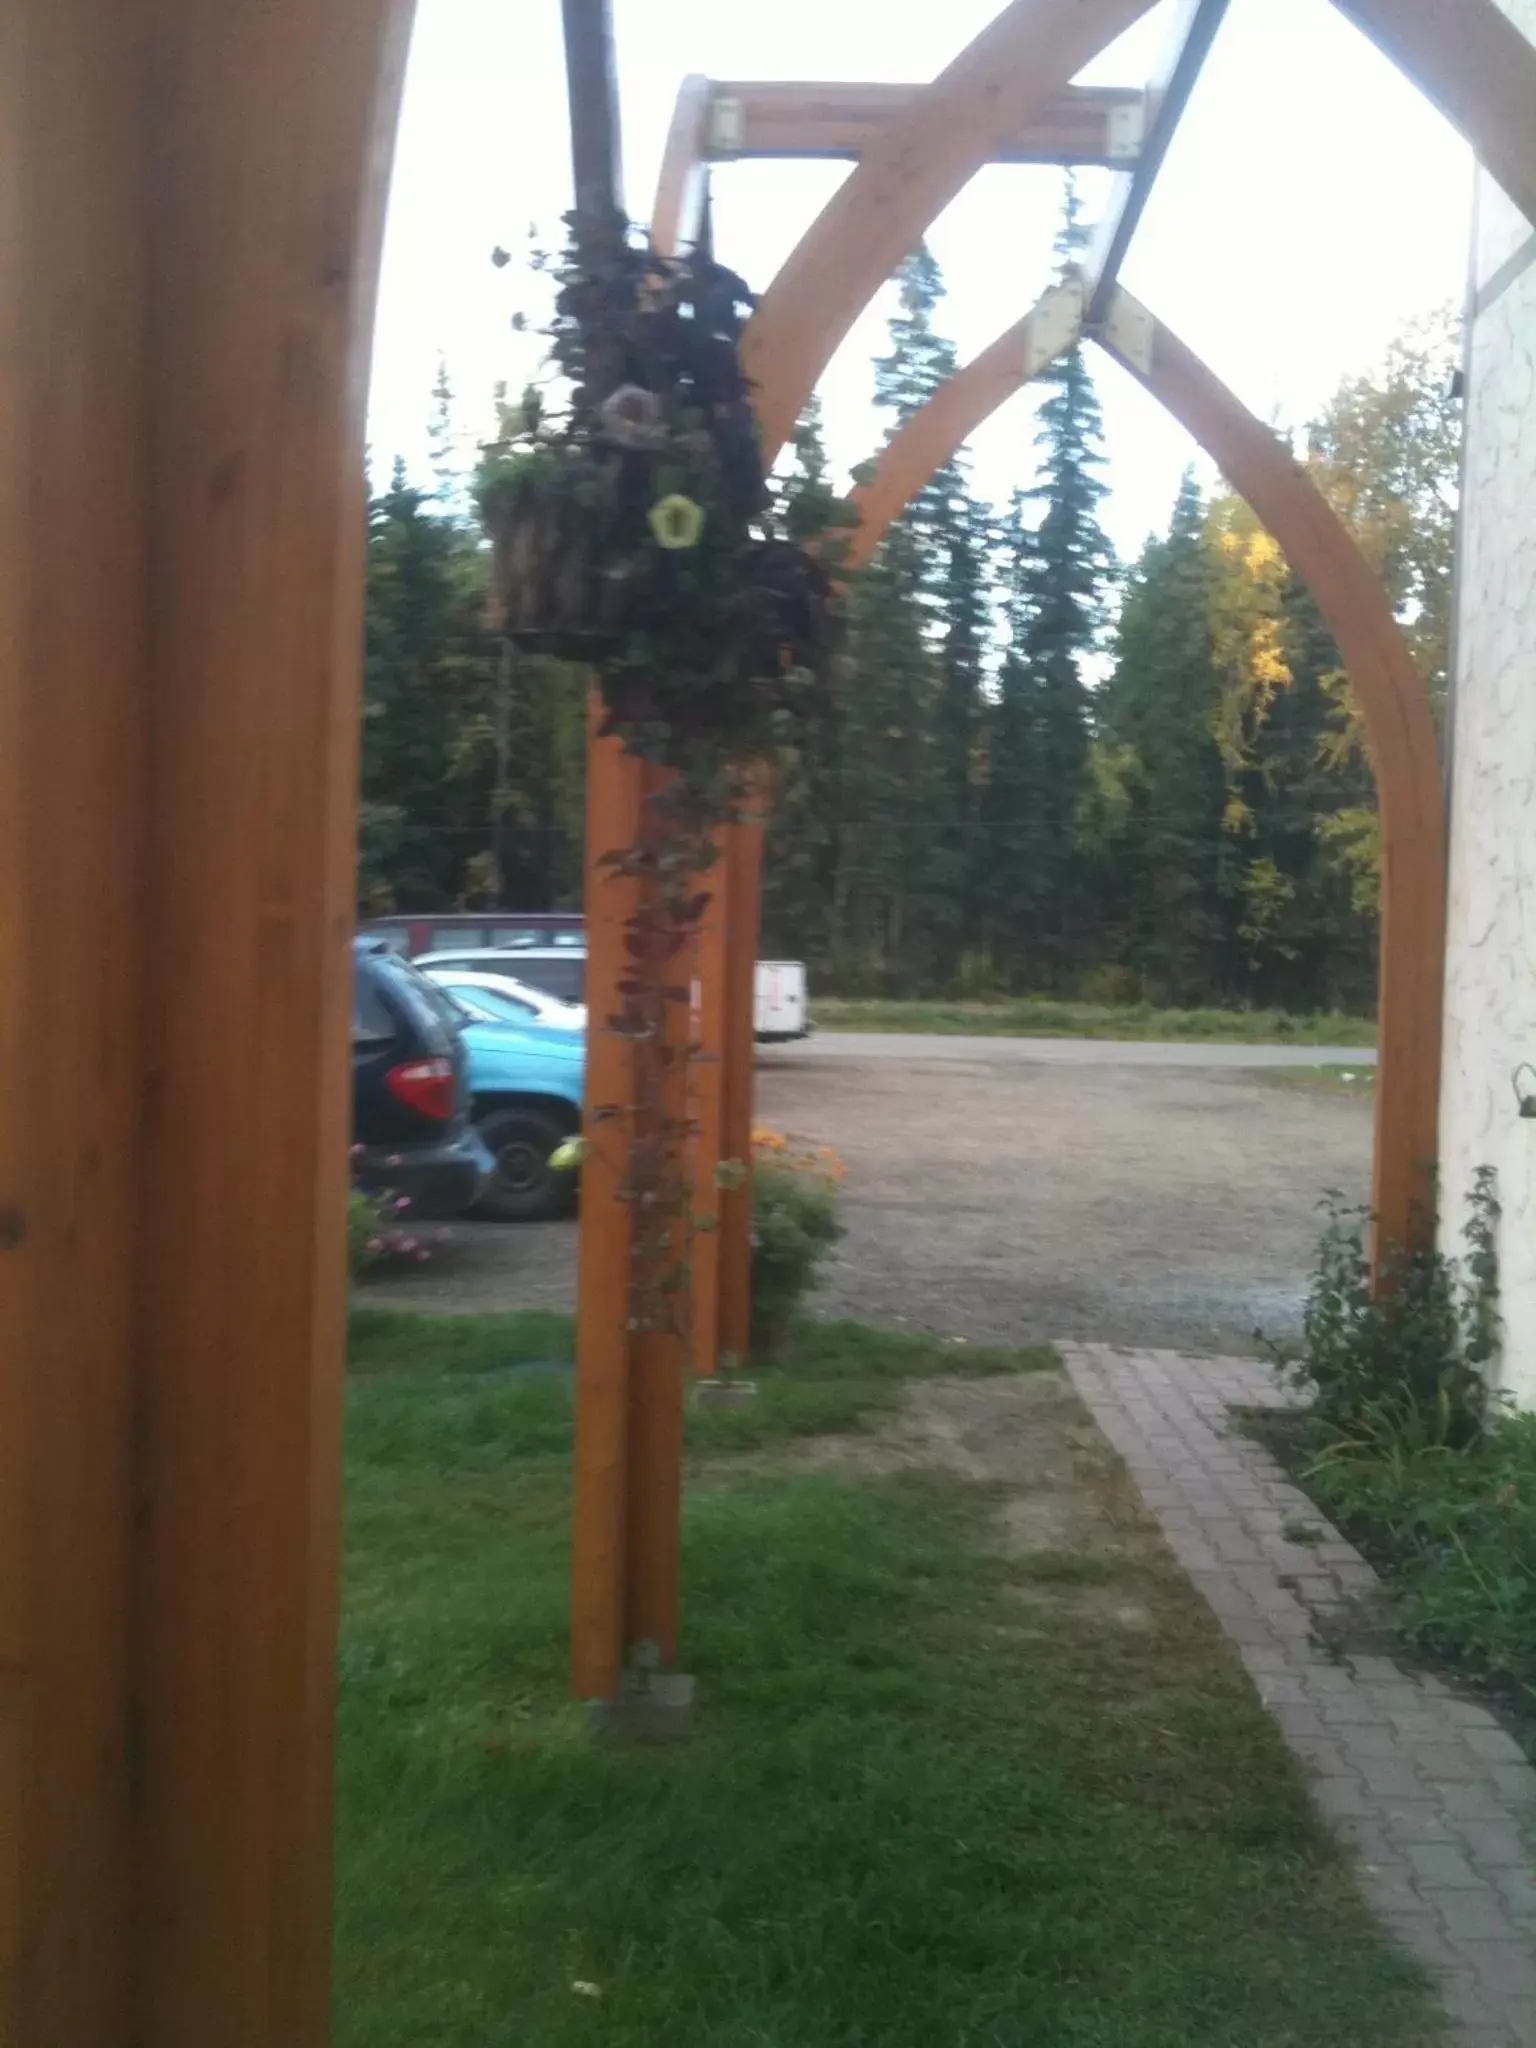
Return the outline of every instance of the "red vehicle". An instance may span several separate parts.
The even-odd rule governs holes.
[[[509,950],[585,943],[584,919],[580,912],[540,913],[497,911],[382,916],[369,920],[360,928],[366,936],[384,941],[392,949],[412,958],[420,954],[485,949]]]

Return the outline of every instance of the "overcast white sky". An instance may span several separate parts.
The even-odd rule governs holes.
[[[1463,295],[1471,202],[1470,155],[1440,117],[1325,0],[1234,0],[1125,267],[1124,280],[1264,416],[1302,423],[1346,372],[1368,367],[1407,320]],[[531,222],[552,242],[570,196],[559,0],[419,0],[388,225],[369,426],[376,470],[398,453],[419,473],[432,378],[446,358],[466,448],[488,430],[492,383],[526,374],[526,348],[508,330],[513,307],[534,302],[515,269],[494,270],[488,254],[498,241],[520,254]],[[647,216],[671,106],[681,76],[924,80],[942,68],[1002,3],[997,0],[614,0],[623,107],[626,198],[632,216]],[[967,358],[1020,315],[1046,284],[1062,174],[1039,167],[991,167],[958,198],[928,236],[950,287],[941,320]],[[1123,373],[1094,351],[1112,458],[1106,525],[1123,556],[1164,520],[1193,445]],[[717,252],[761,290],[849,166],[775,163],[719,166],[714,183]],[[822,383],[833,455],[845,467],[870,454],[882,427],[870,406],[870,359],[884,344],[884,294],[853,331]],[[1001,411],[973,442],[975,483],[997,503],[1032,476],[1032,408],[1026,392]],[[1084,75],[1087,82],[1141,84],[1159,44],[1167,0]],[[1090,214],[1101,204],[1107,177],[1088,171],[1079,181]]]

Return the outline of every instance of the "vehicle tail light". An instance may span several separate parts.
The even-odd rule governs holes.
[[[396,1099],[420,1114],[441,1121],[448,1121],[454,1113],[456,1093],[454,1067],[447,1058],[435,1057],[402,1064],[390,1069],[385,1077],[387,1085]]]

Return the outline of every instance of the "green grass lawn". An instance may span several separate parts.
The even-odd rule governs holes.
[[[859,1031],[1221,1042],[1374,1045],[1376,1038],[1375,1020],[1341,1015],[1295,1016],[1282,1012],[1160,1009],[1147,1004],[1121,1005],[1092,1004],[1031,997],[985,1002],[817,998],[810,1004],[815,1027],[828,1032]]]
[[[815,1326],[753,1410],[695,1416],[695,1446],[708,1454],[685,1511],[685,1658],[703,1688],[700,1733],[685,1747],[632,1751],[595,1744],[565,1696],[571,1390],[557,1360],[569,1329],[554,1316],[427,1319],[370,1311],[356,1316],[347,1444],[347,1568],[339,1720],[337,2048],[1291,2048],[1410,2048],[1439,2039],[1417,1980],[1379,1942],[1342,1863],[1310,1815],[1290,1759],[1181,1576],[1150,1549],[1121,1561],[1007,1560],[988,1544],[994,1491],[936,1475],[804,1469],[781,1452],[795,1434],[877,1420],[914,1375],[1048,1366],[845,1326]],[[1154,1620],[1141,1631],[1086,1625],[1081,1605],[1108,1575]]]

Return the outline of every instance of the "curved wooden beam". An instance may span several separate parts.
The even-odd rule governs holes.
[[[1443,782],[1426,687],[1375,575],[1347,530],[1285,445],[1173,335],[1121,290],[1116,305],[1132,316],[1123,324],[1112,315],[1099,341],[1202,445],[1268,528],[1315,600],[1337,643],[1365,724],[1378,792],[1381,840],[1380,1026],[1372,1200],[1380,1245],[1410,1246],[1423,1242],[1432,1227],[1441,1037],[1446,871]],[[1145,337],[1141,346],[1125,349],[1117,337],[1128,329]]]
[[[1149,10],[1152,0],[1012,0],[936,81],[884,130],[831,199],[771,284],[745,336],[743,358],[758,387],[757,409],[765,459],[771,466],[831,357],[864,306],[911,252],[936,216],[990,158],[1002,138],[1027,120],[1121,32]]]
[[[1288,448],[1173,334],[1122,290],[1099,343],[1188,429],[1264,523],[1310,591],[1338,646],[1365,724],[1377,784],[1381,839],[1380,1023],[1372,1202],[1381,1246],[1421,1244],[1432,1227],[1441,1036],[1446,870],[1443,781],[1427,689],[1375,575],[1356,543]]]
[[[1187,428],[1263,522],[1310,591],[1337,643],[1364,721],[1377,785],[1381,838],[1380,1030],[1372,1204],[1382,1245],[1408,1246],[1423,1242],[1432,1226],[1441,1036],[1446,870],[1443,781],[1427,688],[1373,571],[1348,531],[1290,451],[1182,342],[1122,290],[1104,332],[1094,338]]]
[[[1335,4],[1453,124],[1475,150],[1477,156],[1529,220],[1536,224],[1536,46],[1494,0],[1401,0],[1333,0]]]
[[[1352,537],[1286,447],[1151,313],[1121,289],[1103,333],[1093,337],[1186,427],[1262,520],[1314,597],[1340,649],[1364,719],[1378,788],[1382,838],[1381,1023],[1372,1197],[1383,1244],[1421,1243],[1429,1228],[1437,1119],[1446,858],[1441,773],[1427,690],[1376,577]],[[1061,332],[1058,315],[1042,320],[1045,301],[954,376],[886,446],[871,478],[853,497],[863,516],[850,555],[866,562],[892,520],[977,426],[1075,337],[1046,348]]]

